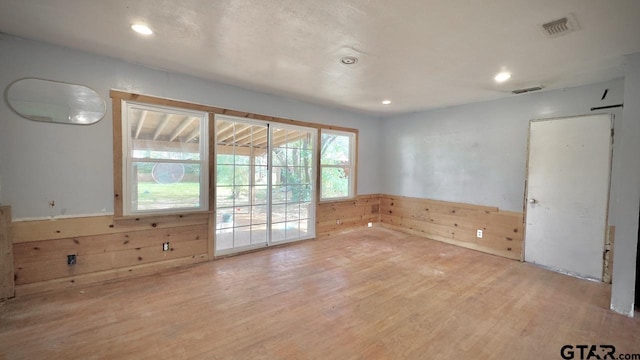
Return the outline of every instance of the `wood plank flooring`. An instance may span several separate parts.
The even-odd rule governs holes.
[[[619,353],[640,353],[640,318],[630,319],[609,311],[610,285],[582,280],[555,273],[526,264],[378,227],[374,227],[174,270],[158,275],[135,278],[99,285],[13,299],[0,304],[0,359],[428,359],[560,359],[560,348],[566,344],[613,344]]]

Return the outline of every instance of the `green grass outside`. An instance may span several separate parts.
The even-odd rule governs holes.
[[[199,183],[195,182],[187,182],[171,184],[158,184],[154,182],[140,182],[138,185],[138,207],[140,210],[161,208],[172,208],[195,207],[199,206]]]
[[[181,208],[191,208],[199,206],[199,183],[195,182],[185,182],[170,184],[160,184],[153,182],[138,182],[138,210],[143,210]],[[223,187],[218,189],[218,205],[223,207],[228,206],[233,206],[234,200],[231,188]],[[238,198],[235,199],[235,203],[239,203],[248,204],[248,193],[240,193]],[[274,199],[284,202],[288,194],[280,192],[274,192]],[[256,193],[258,201],[266,199],[266,194],[262,192]]]

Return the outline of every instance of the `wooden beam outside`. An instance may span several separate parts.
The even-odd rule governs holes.
[[[110,90],[110,98],[115,99],[130,101],[135,101],[143,103],[168,106],[200,111],[243,118],[255,119],[273,122],[316,128],[322,128],[350,132],[358,132],[358,129],[331,125],[326,125],[315,123],[289,119],[239,111],[206,105],[198,104],[177,100],[168,99],[116,90]]]
[[[133,140],[134,149],[139,150],[167,151],[177,151],[193,153],[199,153],[199,144],[195,143],[176,142],[164,141],[142,140]],[[157,160],[160,162],[162,160]]]
[[[257,127],[260,130],[256,130],[255,126],[251,126],[250,129],[253,130],[243,136],[239,136],[236,133],[236,137],[235,141],[236,143],[240,143],[248,139],[250,140],[250,143],[254,143],[255,140],[258,139],[258,136],[266,136],[267,128],[265,127]],[[261,134],[264,133],[266,134]]]
[[[200,132],[200,127],[198,127],[194,130],[186,137],[184,142],[187,143],[193,140],[197,137],[199,136]]]
[[[229,123],[225,126],[218,129],[216,126],[216,131],[218,138],[222,138],[226,137],[228,133],[233,131],[234,124],[235,123],[231,122],[223,121],[227,123]]]
[[[223,154],[226,155],[243,155],[248,156],[252,155],[251,151],[251,147],[244,147],[229,145],[216,145],[216,153],[219,155]],[[259,153],[264,153],[265,149],[259,149],[263,151]]]
[[[174,141],[195,119],[195,117],[187,117],[174,131],[170,136],[169,141]]]
[[[231,123],[230,126],[225,127],[225,129],[218,132],[216,136],[219,142],[228,142],[233,141],[234,137],[234,134],[238,132],[236,128],[236,123]]]
[[[157,140],[168,123],[172,114],[165,114],[159,124],[155,131],[153,136],[153,140]]]
[[[146,110],[143,110],[140,117],[139,121],[137,125],[135,134],[134,139],[138,139],[144,123],[146,119],[146,117],[148,113]]]

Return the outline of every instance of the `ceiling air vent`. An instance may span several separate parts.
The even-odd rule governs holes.
[[[562,18],[545,23],[541,25],[544,33],[547,37],[552,38],[564,35],[579,29],[578,24],[574,16],[571,14]]]
[[[512,93],[517,94],[521,94],[536,91],[542,90],[542,86],[536,86],[532,87],[513,90]]]

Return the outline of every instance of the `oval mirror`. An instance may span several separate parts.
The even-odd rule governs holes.
[[[103,118],[106,112],[106,103],[98,93],[87,87],[79,85],[35,78],[24,78],[16,81],[9,85],[6,92],[6,99],[9,106],[19,115],[25,118],[36,121],[83,125],[93,124]]]

